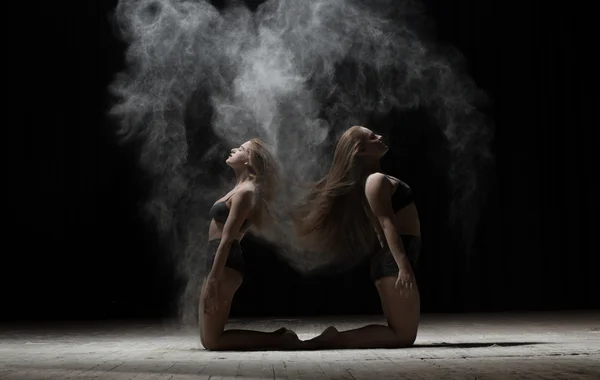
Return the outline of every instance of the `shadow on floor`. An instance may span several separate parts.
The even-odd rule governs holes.
[[[488,342],[466,343],[453,343],[441,342],[443,343],[419,344],[415,344],[410,348],[470,348],[493,347],[505,347],[522,346],[529,345],[548,344],[548,342]]]
[[[544,344],[549,344],[549,342],[488,342],[466,343],[456,343],[440,342],[442,343],[420,344],[416,344],[410,347],[404,348],[377,348],[375,349],[392,350],[418,348],[472,348],[495,347],[509,347]],[[308,349],[271,349],[266,351],[278,352],[294,351],[298,352],[307,351],[319,351],[342,350],[346,351],[349,350],[356,350],[356,348],[335,349],[325,348],[310,348]],[[208,351],[200,346],[196,348],[170,349],[176,351]],[[245,350],[240,350],[222,351],[225,352],[241,352],[264,351],[264,349],[247,349]]]

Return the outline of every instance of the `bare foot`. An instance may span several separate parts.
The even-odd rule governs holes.
[[[333,326],[329,326],[319,335],[306,342],[310,342],[318,348],[331,348],[334,341],[339,335],[339,331]]]
[[[270,333],[270,334],[275,335],[281,335],[287,332],[287,331],[291,331],[284,327],[282,327]]]
[[[283,349],[294,350],[304,349],[306,344],[300,340],[296,333],[292,330],[286,329],[281,335],[283,342],[282,347]]]

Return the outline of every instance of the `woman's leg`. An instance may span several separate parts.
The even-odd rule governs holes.
[[[310,344],[319,348],[397,348],[411,346],[416,338],[420,316],[420,296],[416,282],[412,291],[406,297],[403,292],[395,288],[398,272],[398,267],[389,249],[383,247],[373,258],[371,264],[371,275],[379,294],[383,310],[387,320],[387,325],[369,325],[357,329],[339,332],[333,327],[328,328],[319,336],[310,341]],[[418,260],[421,245],[420,237],[406,235],[402,235],[402,239],[412,264]]]
[[[281,349],[297,349],[302,347],[303,343],[293,331],[282,328],[270,333],[250,330],[225,330],[234,296],[242,281],[242,277],[239,272],[226,267],[223,272],[223,277],[219,284],[219,307],[214,313],[208,314],[204,313],[203,296],[205,289],[203,285],[201,294],[199,316],[201,343],[206,349],[215,351],[230,350],[258,350]]]
[[[414,290],[412,295],[407,298],[402,295],[394,287],[396,277],[384,277],[378,281],[377,287],[388,324],[384,325],[368,325],[356,329],[340,332],[332,326],[324,330],[322,334],[308,341],[311,348],[335,349],[354,348],[397,348],[410,347],[416,339],[420,314],[420,300],[418,290]]]
[[[399,348],[412,346],[416,338],[420,315],[420,295],[416,287],[408,298],[395,288],[396,276],[386,276],[376,281],[376,286],[382,303],[382,307],[387,320],[388,325],[369,325],[356,329],[340,332],[333,327],[329,327],[318,336],[308,341],[312,348],[342,349],[347,348]]]

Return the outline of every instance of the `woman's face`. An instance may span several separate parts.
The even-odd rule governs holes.
[[[363,149],[361,150],[361,154],[367,156],[371,156],[379,158],[383,156],[387,152],[389,148],[385,145],[383,141],[382,136],[375,133],[369,129],[365,127],[361,127],[364,133]]]
[[[240,146],[236,148],[231,149],[230,155],[227,157],[226,164],[233,168],[242,168],[249,165],[249,151],[251,143],[249,140]]]

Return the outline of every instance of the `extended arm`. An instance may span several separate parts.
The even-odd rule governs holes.
[[[387,177],[380,173],[374,173],[367,180],[365,188],[366,197],[373,212],[380,224],[384,234],[385,239],[390,250],[398,267],[402,269],[408,262],[408,260],[402,239],[398,235],[395,223],[394,212],[392,207],[391,198],[393,191],[393,186]]]
[[[232,197],[229,215],[224,225],[220,243],[216,253],[214,262],[208,277],[211,279],[219,278],[226,263],[230,248],[236,235],[244,222],[250,213],[253,202],[253,191],[248,189],[244,189],[235,193]]]

